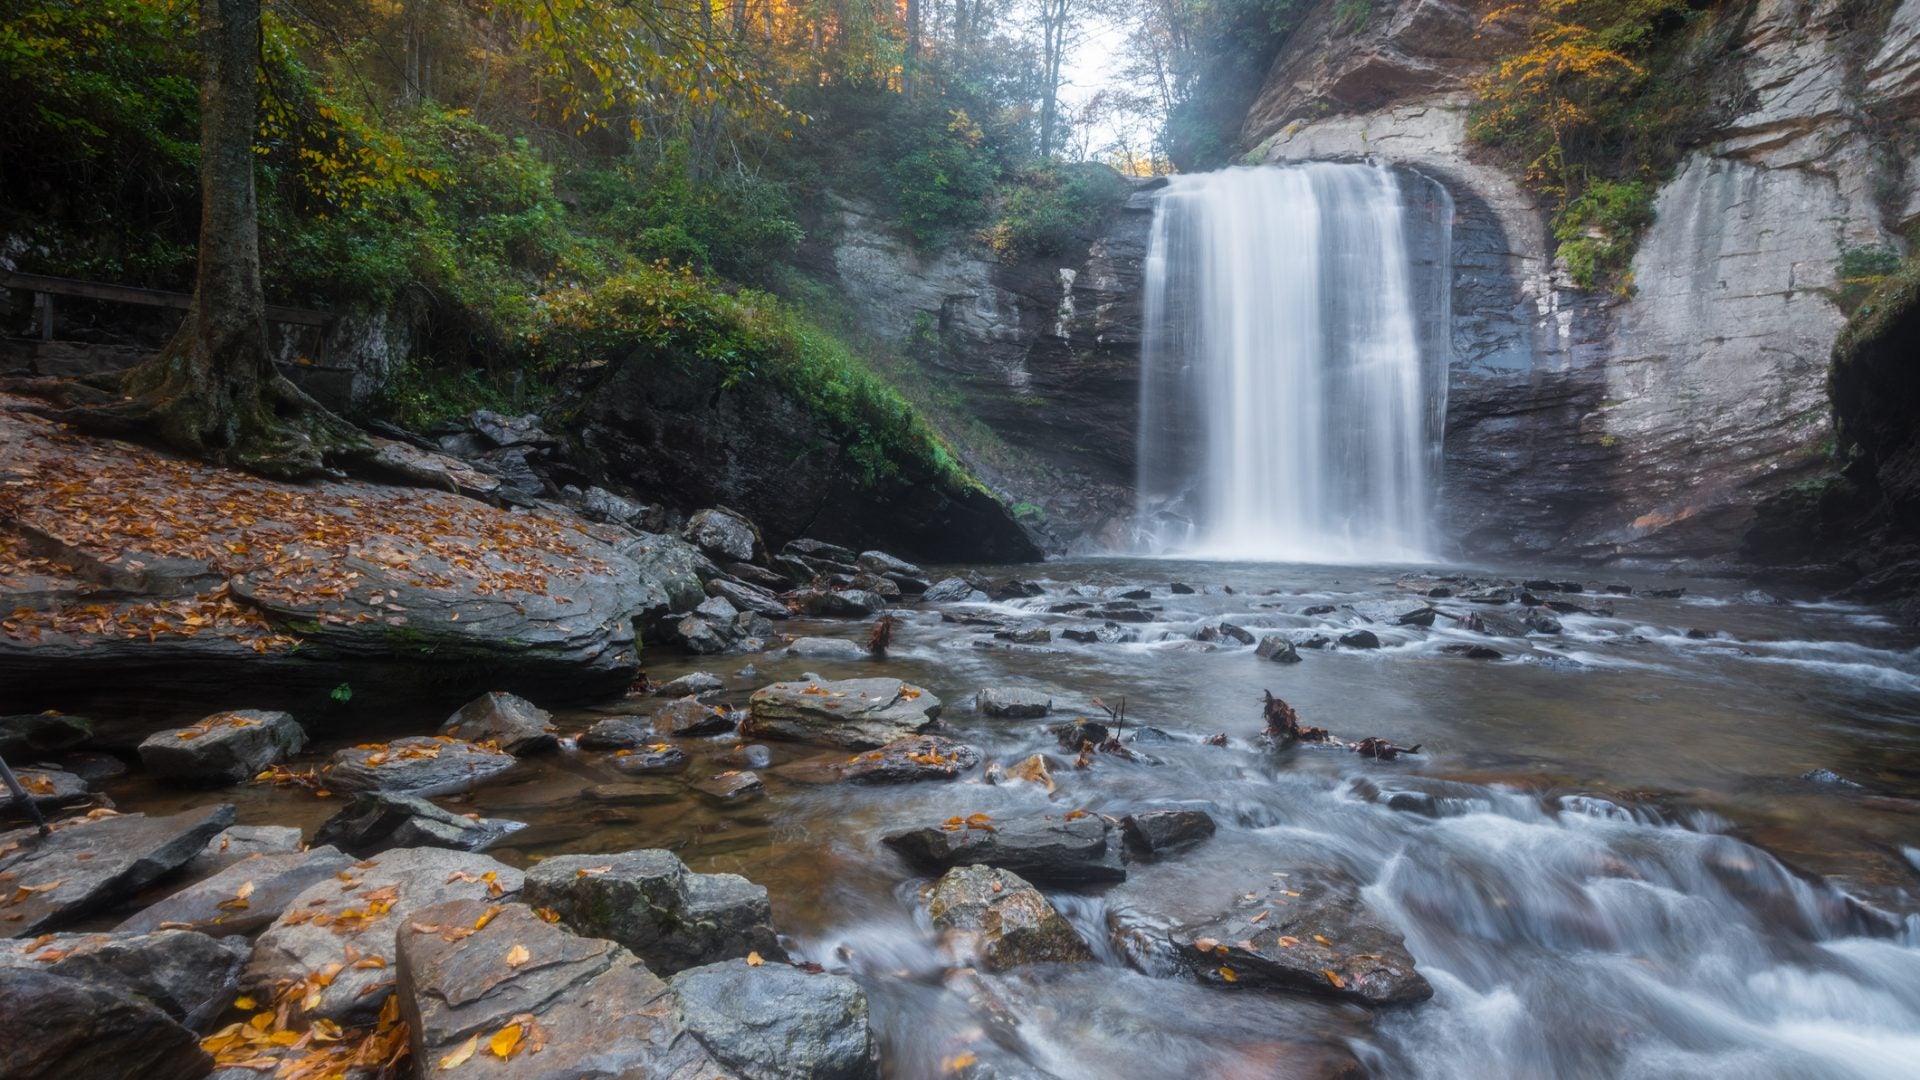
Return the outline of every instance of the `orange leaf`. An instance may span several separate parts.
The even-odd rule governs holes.
[[[524,1033],[522,1026],[517,1023],[510,1023],[494,1034],[488,1042],[489,1050],[496,1056],[503,1059],[509,1058],[519,1050]]]

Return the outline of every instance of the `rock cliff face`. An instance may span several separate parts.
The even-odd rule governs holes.
[[[1368,157],[1418,169],[1448,185],[1457,202],[1454,362],[1450,387],[1443,514],[1462,555],[1538,554],[1628,560],[1717,560],[1738,555],[1758,503],[1822,469],[1831,429],[1825,386],[1829,353],[1844,321],[1831,296],[1844,249],[1886,244],[1920,212],[1904,165],[1875,152],[1874,125],[1912,114],[1920,88],[1920,3],[1906,0],[1893,9],[1876,53],[1873,20],[1842,3],[1753,0],[1722,12],[1740,68],[1728,82],[1727,118],[1658,193],[1655,222],[1637,248],[1631,297],[1619,300],[1576,293],[1553,262],[1545,209],[1506,172],[1477,158],[1466,139],[1469,80],[1512,44],[1480,22],[1497,3],[1405,0],[1379,5],[1365,30],[1347,35],[1324,4],[1280,54],[1242,135],[1259,163]]]
[[[1714,564],[1738,560],[1758,505],[1826,469],[1832,429],[1826,386],[1830,350],[1845,321],[1833,298],[1845,250],[1894,244],[1920,217],[1920,144],[1910,136],[1920,109],[1920,0],[1866,6],[1849,0],[1736,0],[1716,12],[1732,66],[1720,77],[1715,126],[1658,192],[1655,222],[1640,241],[1626,297],[1581,293],[1554,260],[1548,205],[1466,138],[1472,80],[1517,41],[1486,16],[1501,0],[1376,0],[1365,26],[1352,31],[1323,0],[1277,56],[1241,135],[1253,164],[1369,159],[1408,168],[1444,185],[1453,197],[1453,330],[1441,516],[1455,555]],[[1075,257],[1007,266],[960,253],[922,260],[887,235],[868,208],[843,203],[834,269],[870,327],[899,341],[931,329],[944,344],[920,360],[949,381],[963,412],[980,420],[1016,452],[982,468],[1012,502],[1032,502],[1048,515],[1042,539],[1056,549],[1124,546],[1129,542],[1141,288],[1152,193],[1140,190]]]
[[[915,252],[868,204],[842,199],[832,207],[831,269],[868,331],[910,353],[936,392],[986,431],[957,432],[972,466],[1012,504],[1027,504],[1026,523],[1054,551],[1106,550],[1127,545],[1131,525],[1143,265],[1151,216],[1151,185],[1142,185],[1095,230],[1076,239],[1073,256],[1002,263],[983,251]]]

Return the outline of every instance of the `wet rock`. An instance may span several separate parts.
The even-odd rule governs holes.
[[[934,926],[946,933],[943,945],[963,964],[978,956],[982,968],[998,972],[1027,964],[1051,962],[1067,963],[1088,961],[1094,958],[1088,945],[1036,888],[1011,871],[980,865],[953,868],[924,890],[923,896]]]
[[[597,721],[578,737],[578,744],[581,749],[596,751],[607,751],[634,748],[650,741],[650,728],[636,717],[609,717]]]
[[[1013,579],[1008,579],[992,584],[986,591],[991,599],[998,601],[1037,597],[1046,594],[1043,586],[1035,582]]]
[[[1808,782],[1825,786],[1858,789],[1863,786],[1825,768],[1817,768],[1801,775],[1800,779]]]
[[[459,1077],[474,1072],[547,1079],[620,1076],[678,1078],[722,1076],[724,1072],[680,1022],[666,984],[630,953],[611,941],[580,937],[544,922],[523,904],[505,905],[488,919],[489,905],[484,900],[462,899],[421,908],[398,936],[396,972],[402,1014],[412,1028],[415,1068],[425,1077]],[[540,1031],[538,1056],[523,1048],[510,1063],[499,1063],[484,1046],[488,1038],[529,1015]],[[472,1057],[443,1067],[477,1033],[482,1045]],[[463,930],[485,922],[467,937],[440,930]],[[527,961],[512,962],[516,950],[525,950]]]
[[[31,760],[33,755],[57,752],[81,745],[92,737],[94,727],[89,719],[56,712],[0,716],[0,757],[13,761]]]
[[[1256,657],[1280,663],[1298,663],[1302,661],[1294,642],[1285,636],[1276,634],[1263,637],[1256,649]]]
[[[1417,971],[1400,935],[1385,924],[1362,900],[1358,883],[1337,870],[1301,867],[1272,879],[1272,884],[1233,901],[1232,909],[1215,920],[1176,929],[1169,936],[1181,959],[1202,981],[1238,988],[1266,987],[1356,1001],[1375,1006],[1414,1003],[1432,996],[1432,988]],[[1264,911],[1269,914],[1257,924],[1250,922]]]
[[[1006,781],[1035,783],[1043,787],[1050,796],[1056,790],[1056,783],[1052,776],[1053,764],[1044,754],[1034,754],[1006,768],[996,776],[990,769],[988,778],[990,782]]]
[[[978,754],[970,747],[943,736],[931,735],[914,735],[895,740],[880,748],[857,755],[842,768],[842,776],[850,782],[872,784],[904,783],[926,780],[951,780],[978,765]]]
[[[770,748],[761,744],[743,744],[735,747],[731,750],[715,756],[713,760],[720,764],[735,768],[750,769],[765,769],[772,765],[775,756]]]
[[[1044,644],[1052,642],[1052,633],[1047,627],[1031,626],[996,631],[993,636],[997,640],[1022,644]]]
[[[0,968],[38,968],[62,977],[111,988],[158,1009],[190,1029],[202,1031],[232,1002],[239,973],[250,950],[245,940],[237,938],[219,939],[187,930],[171,929],[146,933],[64,934],[0,944]]]
[[[1322,634],[1312,634],[1295,642],[1297,648],[1320,650],[1331,648],[1334,644],[1332,640]]]
[[[1086,613],[1087,617],[1112,622],[1140,624],[1154,622],[1154,611],[1126,605],[1105,605],[1089,609]]]
[[[960,602],[968,599],[975,591],[972,585],[965,580],[957,577],[949,577],[933,584],[922,593],[921,598],[924,602],[939,603]]]
[[[683,539],[697,547],[708,557],[716,560],[750,563],[759,561],[763,548],[757,528],[744,516],[723,508],[701,510],[691,517],[681,534]]]
[[[595,785],[582,789],[582,797],[595,802],[617,805],[647,805],[677,801],[684,796],[685,788],[680,782],[661,779],[644,779],[640,780]]]
[[[1193,587],[1179,582],[1174,582],[1169,585],[1170,592],[1175,595],[1194,595],[1195,591]]]
[[[64,771],[70,772],[89,785],[94,786],[125,776],[129,770],[126,763],[112,754],[88,751],[70,751],[59,755],[59,763]]]
[[[1137,855],[1157,857],[1173,853],[1195,845],[1213,836],[1217,826],[1209,814],[1199,810],[1166,809],[1137,813],[1124,818],[1121,823],[1128,848]]]
[[[817,743],[860,750],[875,749],[903,736],[921,733],[938,719],[941,700],[922,689],[896,679],[872,678],[824,682],[813,681],[781,683],[758,690],[751,698],[745,732],[752,737]]]
[[[298,894],[348,868],[354,859],[330,846],[316,846],[310,850],[246,855],[209,877],[190,885],[130,916],[115,928],[120,933],[143,933],[174,925],[214,935],[248,934],[276,920]]]
[[[621,525],[641,531],[650,531],[662,526],[663,508],[634,501],[597,486],[590,486],[585,491],[574,494],[577,490],[570,487],[562,491],[570,496],[570,501],[583,516],[593,521]]]
[[[885,609],[886,601],[875,593],[857,589],[836,590],[825,588],[804,588],[788,594],[784,599],[804,614],[825,617],[863,617]]]
[[[726,684],[719,676],[706,672],[696,672],[681,676],[659,687],[653,691],[656,696],[674,697],[697,696],[724,690]]]
[[[1539,611],[1530,611],[1524,621],[1524,628],[1527,632],[1544,635],[1553,635],[1561,633],[1563,629],[1562,624],[1556,619]]]
[[[986,688],[979,691],[976,697],[976,710],[987,716],[1006,719],[1026,719],[1043,717],[1051,711],[1052,701],[1050,696],[1037,691],[1015,688]]]
[[[1338,639],[1338,643],[1344,647],[1356,649],[1377,649],[1381,647],[1381,643],[1377,635],[1371,631],[1363,629],[1356,629],[1343,634]]]
[[[1122,644],[1138,641],[1138,633],[1115,622],[1110,621],[1097,626],[1080,626],[1065,628],[1060,635],[1067,640],[1090,644]]]
[[[850,661],[868,659],[871,655],[863,644],[847,639],[808,636],[796,639],[788,646],[787,653],[793,657]]]
[[[477,851],[524,827],[520,822],[457,815],[422,798],[393,795],[381,792],[367,792],[357,795],[315,831],[314,840],[362,858],[395,848],[444,848],[461,851]]]
[[[681,618],[675,627],[675,633],[684,648],[697,655],[710,655],[726,652],[737,644],[741,636],[737,623],[740,612],[723,597],[715,596],[698,605],[695,612]]]
[[[1606,593],[1614,595],[1632,595],[1634,592],[1634,588],[1631,584],[1617,583],[1609,583],[1601,586]]]
[[[1690,628],[1686,630],[1685,635],[1688,639],[1697,640],[1711,640],[1717,636],[1716,632],[1711,630],[1700,628]]]
[[[1396,625],[1431,628],[1439,613],[1438,609],[1431,607],[1426,607],[1400,614],[1396,619]]]
[[[198,855],[210,838],[234,822],[234,807],[222,804],[157,818],[131,814],[68,822],[43,840],[30,828],[0,835],[0,872],[10,893],[29,890],[0,911],[0,937],[31,936],[72,923],[129,898]]]
[[[486,694],[462,707],[449,718],[441,733],[477,743],[487,742],[516,757],[551,751],[557,748],[558,742],[550,714],[527,700],[514,694],[495,691]]]
[[[1451,588],[1444,586],[1438,586],[1428,590],[1425,595],[1431,598],[1449,598],[1455,594]]]
[[[1665,599],[1676,599],[1681,597],[1686,593],[1686,588],[1671,588],[1650,590],[1647,595],[1654,598]]]
[[[627,775],[644,775],[681,772],[689,766],[689,759],[683,751],[669,744],[656,743],[630,750],[617,751],[606,760],[615,770]]]
[[[1445,654],[1478,660],[1502,660],[1505,655],[1498,650],[1486,646],[1463,643],[1444,644],[1440,651]]]
[[[752,612],[769,619],[784,620],[792,614],[786,606],[770,588],[715,577],[706,583],[706,589],[711,597],[724,600],[737,610]]]
[[[716,1059],[745,1080],[879,1080],[879,1047],[869,1023],[867,998],[853,979],[841,975],[810,974],[790,965],[767,963],[756,966],[736,961],[699,966],[672,977],[670,984],[680,1019]]]
[[[662,706],[652,717],[652,724],[657,734],[673,736],[698,736],[720,734],[731,730],[736,726],[731,711],[724,707],[704,704],[695,697],[686,697]]]
[[[1152,595],[1150,589],[1138,588],[1117,593],[1119,599],[1134,601],[1145,601],[1151,599]]]
[[[1742,602],[1753,605],[1764,606],[1785,606],[1788,602],[1763,590],[1756,589],[1744,592],[1737,598]]]
[[[727,804],[742,802],[761,797],[767,794],[763,783],[755,772],[743,770],[730,770],[691,783],[691,788],[716,803]]]
[[[0,968],[0,1018],[4,1018],[6,1038],[0,1040],[0,1076],[15,1080],[195,1080],[211,1070],[211,1060],[200,1048],[197,1035],[156,1007],[105,986],[31,969]]]
[[[300,1010],[306,1019],[325,1018],[349,1026],[373,1021],[391,992],[393,973],[388,967],[360,966],[356,960],[378,956],[390,964],[395,959],[396,935],[419,910],[452,900],[474,900],[505,905],[521,889],[522,872],[483,855],[439,849],[397,849],[380,854],[299,894],[257,942],[242,978],[242,988],[264,1001],[273,998],[282,981],[303,982],[311,974],[339,964],[330,984],[311,988]]]
[[[379,791],[397,795],[431,796],[467,790],[484,780],[511,768],[516,760],[511,755],[448,736],[432,737],[415,736],[397,739],[388,744],[348,748],[334,753],[327,785],[340,792]]]
[[[1217,632],[1219,636],[1232,640],[1242,645],[1254,645],[1256,641],[1255,637],[1251,632],[1232,623],[1222,622],[1217,626]]]
[[[169,783],[192,786],[220,786],[247,781],[271,763],[281,762],[306,746],[306,731],[286,712],[249,710],[215,713],[186,728],[158,731],[141,743],[138,751],[144,766],[158,778]]]
[[[846,547],[818,540],[803,538],[790,541],[783,549],[783,553],[808,560],[822,559],[845,564],[854,564],[857,560],[855,553]]]
[[[1126,742],[1154,745],[1169,745],[1180,741],[1172,734],[1159,728],[1148,726],[1138,726],[1127,737]]]
[[[554,909],[573,932],[612,940],[635,953],[653,971],[669,974],[714,961],[743,957],[755,950],[768,960],[785,959],[770,923],[770,908],[766,890],[734,874],[693,874],[673,853],[656,849],[604,854],[554,856],[539,863],[526,876],[525,903]]]
[[[1583,593],[1584,589],[1582,583],[1571,581],[1558,581],[1546,579],[1534,579],[1522,582],[1524,588],[1538,592]]]
[[[1062,748],[1076,753],[1086,746],[1098,746],[1108,741],[1111,732],[1104,724],[1081,717],[1070,721],[1054,725],[1049,730]]]
[[[303,834],[300,828],[288,826],[247,826],[235,825],[223,830],[210,839],[202,850],[180,870],[181,877],[196,880],[210,876],[243,859],[255,854],[282,854],[298,852],[303,849]]]
[[[924,570],[914,564],[877,550],[870,550],[860,554],[857,559],[857,564],[876,574],[893,577],[924,578]]]
[[[1126,874],[1112,824],[1095,814],[1073,820],[1032,818],[929,827],[890,834],[883,840],[920,870],[942,872],[957,866],[981,864],[1003,868],[1038,883],[1075,884],[1125,880]]]
[[[1306,607],[1302,610],[1301,615],[1309,617],[1317,617],[1327,615],[1334,613],[1338,608],[1334,605],[1326,605],[1314,605]]]
[[[16,776],[33,804],[45,812],[55,808],[75,805],[86,802],[91,796],[87,782],[80,777],[65,771],[42,766],[17,768]],[[13,805],[17,798],[4,788],[0,788],[0,814],[12,816],[19,811]]]

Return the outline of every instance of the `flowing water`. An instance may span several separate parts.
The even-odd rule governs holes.
[[[1157,199],[1147,260],[1139,464],[1140,534],[1149,546],[1223,558],[1419,561],[1430,552],[1427,525],[1445,396],[1449,205],[1443,188],[1426,181],[1381,167],[1323,163],[1175,176]],[[1412,233],[1421,228],[1443,234],[1425,247],[1443,254],[1416,266]]]
[[[1744,596],[1729,584],[1644,579],[1636,596],[1567,596],[1600,613],[1563,615],[1560,635],[1500,636],[1515,608],[1435,600],[1447,612],[1478,611],[1497,633],[1395,625],[1438,581],[1390,569],[1102,560],[1036,567],[1047,594],[1025,600],[907,609],[889,661],[800,661],[777,651],[724,658],[649,657],[656,679],[704,668],[724,675],[737,705],[756,687],[804,673],[898,675],[943,698],[949,724],[991,762],[1054,753],[1059,791],[965,779],[892,788],[805,784],[792,763],[843,755],[776,743],[766,799],[727,808],[687,798],[659,807],[606,807],[580,799],[584,786],[619,779],[601,755],[571,750],[534,760],[449,806],[529,822],[493,854],[520,865],[553,853],[668,846],[698,870],[739,872],[771,889],[776,922],[801,957],[856,976],[868,990],[892,1080],[944,1077],[968,1054],[1003,1076],[1099,1080],[1202,1077],[1890,1078],[1920,1075],[1920,640],[1863,609]],[[1220,824],[1215,838],[1105,888],[1047,892],[1095,946],[1095,962],[978,975],[954,972],[915,901],[920,878],[880,843],[884,833],[978,812],[995,817],[1175,807],[1205,808]],[[1379,1012],[1295,994],[1201,985],[1111,930],[1229,908],[1233,898],[1301,865],[1340,866],[1398,931],[1436,992],[1431,1002]],[[968,705],[981,686],[1024,686],[1052,693],[1056,718],[1093,714],[1096,695],[1166,735],[1133,743],[1157,764],[1103,756],[1076,770],[1039,721],[983,720]],[[1086,621],[1047,607],[1150,587],[1136,643],[1012,645],[944,616],[1056,629]],[[129,779],[111,791],[130,810],[237,798],[243,822],[315,824],[338,805],[292,789],[178,794]],[[1347,740],[1377,734],[1424,752],[1389,764],[1318,747],[1275,750],[1257,739],[1266,688]],[[1366,625],[1382,639],[1380,650],[1306,649],[1301,664],[1272,664],[1246,646],[1194,640],[1220,621],[1303,640]],[[648,713],[661,699],[640,696],[560,718],[571,731],[606,713]],[[682,739],[701,776],[736,738]],[[781,631],[863,637],[860,624],[796,621]],[[1502,660],[1470,660],[1444,650],[1465,642],[1497,648]],[[1645,589],[1685,584],[1687,596],[1655,600]],[[368,735],[335,731],[316,755]],[[416,733],[444,718],[393,717]],[[1802,778],[1823,768],[1860,787]]]

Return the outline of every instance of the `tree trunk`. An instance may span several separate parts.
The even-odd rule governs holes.
[[[128,374],[121,387],[127,399],[95,419],[109,427],[154,426],[165,443],[270,475],[301,476],[324,472],[324,458],[366,449],[365,439],[276,373],[268,351],[260,270],[254,156],[257,103],[256,71],[260,44],[260,0],[200,0],[200,41],[203,52],[201,99],[201,215],[196,281],[191,303],[180,329],[160,353]]]
[[[920,0],[905,0],[905,50],[902,75],[903,89],[907,97],[912,98],[915,93],[918,63],[921,45],[921,19]]]

